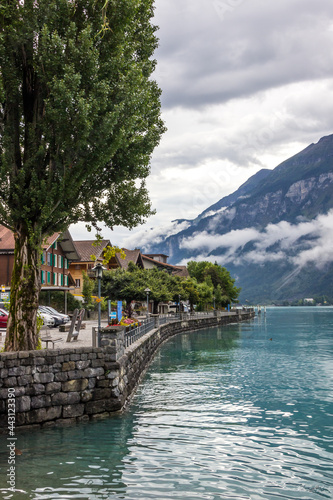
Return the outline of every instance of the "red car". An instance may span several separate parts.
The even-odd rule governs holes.
[[[0,328],[6,328],[7,326],[8,315],[8,311],[5,310],[0,308]]]

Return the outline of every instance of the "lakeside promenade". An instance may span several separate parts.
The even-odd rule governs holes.
[[[67,342],[67,332],[51,331],[50,337],[61,341],[40,350],[0,353],[0,365],[2,376],[0,387],[0,432],[6,432],[10,395],[15,394],[15,407],[16,427],[21,429],[59,425],[65,426],[111,415],[123,408],[137,386],[159,347],[170,338],[180,333],[190,332],[249,320],[254,317],[254,310],[238,310],[230,312],[216,311],[209,313],[202,313],[159,316],[152,315],[137,328],[125,333],[125,328],[116,325],[101,334],[101,347],[97,347],[93,337],[93,329],[97,326],[95,321],[87,321],[84,329],[80,330],[77,341]],[[105,321],[101,326],[107,326]]]
[[[56,341],[53,348],[60,349],[64,349],[74,347],[90,347],[94,346],[93,333],[93,329],[95,329],[97,333],[98,323],[97,319],[92,320],[88,319],[83,321],[84,327],[80,329],[79,334],[76,340],[69,342],[67,340],[68,332],[61,332],[59,327],[42,330],[41,335],[42,338],[47,337]],[[207,318],[214,317],[214,311],[206,313],[183,314],[183,319]],[[180,318],[178,314],[173,315],[158,315],[160,324],[179,320]],[[5,338],[6,334],[5,330],[0,331],[0,351],[4,346]],[[105,328],[108,324],[108,319],[101,319],[101,328]],[[230,316],[231,313],[235,313],[235,311],[229,312],[219,311],[221,316]],[[146,316],[141,316],[134,319],[140,322],[146,322]],[[42,348],[45,349],[47,345],[46,342],[42,342]],[[48,348],[52,348],[52,343],[48,342]],[[150,319],[153,317],[151,314]]]
[[[60,332],[58,328],[51,328],[47,330],[48,333],[52,339],[62,338],[62,341],[56,343],[55,346],[58,349],[62,349],[71,347],[75,344],[76,347],[87,347],[92,346],[92,331],[94,327],[97,328],[97,320],[88,320],[83,322],[85,323],[85,329],[80,329],[78,340],[70,343],[66,341],[68,332]],[[4,345],[5,337],[5,331],[2,331],[0,338],[0,349],[2,349]],[[102,328],[108,325],[107,320],[102,320],[101,323]],[[42,344],[43,348],[47,347],[44,341]],[[45,335],[45,331],[42,331],[42,337],[46,336]]]

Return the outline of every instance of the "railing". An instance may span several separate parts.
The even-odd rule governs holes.
[[[137,340],[150,331],[154,329],[155,325],[155,320],[154,318],[150,318],[147,320],[142,320],[140,325],[136,328],[132,328],[125,332],[125,347],[128,347]]]
[[[130,329],[125,332],[125,347],[128,347],[137,340],[147,333],[155,328],[157,324],[160,325],[172,322],[180,321],[182,319],[190,319],[208,317],[213,317],[215,312],[201,312],[199,313],[178,313],[166,314],[153,317],[141,321],[141,323],[138,327]]]
[[[141,320],[141,324],[137,327],[129,330],[125,332],[125,348],[129,347],[133,343],[144,335],[160,325],[172,322],[189,319],[195,319],[213,317],[215,316],[216,311],[210,311],[208,312],[177,313],[166,314],[150,317],[147,319]],[[249,307],[247,308],[234,308],[230,311],[219,311],[219,315],[223,316],[226,315],[230,315],[230,313],[237,314],[243,312],[250,312],[254,309]]]

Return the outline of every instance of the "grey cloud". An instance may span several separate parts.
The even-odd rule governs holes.
[[[164,92],[162,96],[164,106],[198,107],[225,102],[231,99],[255,94],[256,92],[295,82],[332,77],[333,57],[332,52],[326,48],[332,45],[333,33],[329,28],[333,12],[333,4],[327,0],[312,1],[288,0],[275,3],[258,0],[246,0],[238,6],[222,21],[215,10],[213,1],[192,0],[191,7],[187,1],[157,2],[157,22],[160,26],[160,47],[156,54],[159,63],[157,77]]]

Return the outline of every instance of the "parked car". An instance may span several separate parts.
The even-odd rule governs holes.
[[[49,306],[39,306],[39,309],[43,312],[52,316],[55,320],[55,326],[58,326],[64,324],[70,320],[69,316],[61,314],[53,308]]]
[[[61,318],[64,324],[70,321],[70,317],[66,314],[63,314],[54,309],[53,307],[49,306],[40,306],[42,307],[46,310],[45,311],[55,317],[56,316]]]
[[[8,311],[2,308],[0,308],[0,328],[7,328],[8,315]]]
[[[44,312],[39,309],[38,311],[38,315],[43,319],[43,324],[44,326],[53,327],[55,326],[55,318],[50,315]]]

